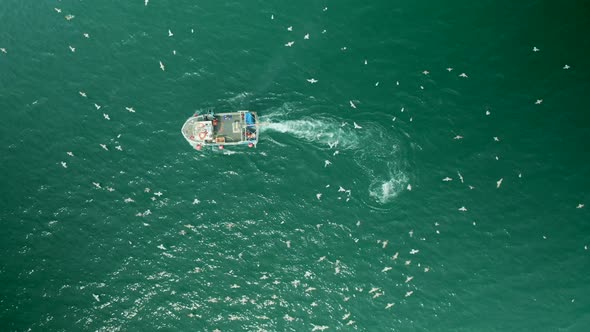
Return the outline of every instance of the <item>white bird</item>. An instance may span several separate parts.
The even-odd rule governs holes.
[[[351,107],[356,109],[356,105],[352,102],[354,101],[349,101]]]
[[[463,136],[458,135],[452,138],[456,140],[463,139]]]
[[[286,29],[289,31],[293,31],[293,27],[291,26],[290,26]]]
[[[157,192],[153,194],[157,196],[159,197],[163,194],[161,192]]]
[[[61,13],[61,9],[57,8],[54,8],[54,9],[57,13]]]
[[[339,154],[339,152],[337,149],[333,154],[333,156],[337,156],[335,155]]]
[[[466,78],[468,77],[466,73],[461,73],[459,76],[459,77]]]
[[[173,55],[176,55],[176,50],[174,50],[172,51]]]
[[[325,160],[325,167],[326,167],[331,164],[332,164],[329,160]]]
[[[365,58],[364,63],[365,66],[366,64],[367,66],[368,62]]]
[[[399,81],[396,81],[396,85],[399,86],[400,82],[399,84]]]
[[[489,110],[486,110],[485,114],[489,116],[491,114]]]
[[[411,251],[409,253],[413,255],[414,254],[420,253],[419,252],[419,250],[415,249],[411,249]]]
[[[119,145],[120,146],[115,146],[116,149],[120,151],[122,151],[122,147]]]
[[[576,208],[578,208],[579,209],[584,207],[584,204],[580,204],[582,203],[578,204]]]
[[[533,51],[536,52],[540,51],[541,50],[536,47],[533,47]]]
[[[327,11],[328,9],[328,7],[324,7],[323,10],[323,11]]]
[[[385,308],[386,309],[388,309],[394,306],[396,304],[392,303],[388,303]]]
[[[124,108],[130,112],[135,113],[135,110],[131,107],[126,107]]]
[[[75,48],[70,45],[69,48],[72,52],[75,52]]]
[[[200,200],[196,198],[193,200],[193,204],[192,202],[193,205],[200,204]]]
[[[103,112],[103,117],[108,120],[110,120],[110,118],[108,114],[104,113]]]
[[[354,128],[357,129],[361,129],[363,128],[359,125],[355,123],[357,122],[353,122]]]
[[[83,33],[83,35],[85,38],[89,38],[89,34],[87,33]]]
[[[149,0],[144,0],[145,7],[146,5],[147,7]]]
[[[7,52],[5,48],[0,48],[0,51],[3,53],[7,54]]]
[[[82,91],[79,91],[79,94],[83,97],[87,97],[86,93]]]
[[[162,71],[165,71],[165,67],[163,63],[160,61],[159,60],[159,64]]]
[[[338,145],[339,141],[338,140],[333,143],[328,142],[329,147],[332,148],[336,147]]]
[[[408,276],[406,279],[405,283],[411,282],[410,281],[414,278],[412,276]]]
[[[398,258],[399,252],[397,252],[390,258],[393,260],[397,260]]]
[[[72,18],[76,18],[74,17],[76,16],[69,14],[65,16],[66,20],[69,20],[67,21],[74,19]]]
[[[127,198],[123,200],[125,201],[123,202],[128,203],[133,202],[135,201],[131,198]]]
[[[494,141],[498,141],[496,142],[500,141],[498,137],[493,137]]]
[[[412,188],[411,184],[408,184],[407,189],[409,192],[410,190],[411,192]]]
[[[567,65],[564,65],[563,69],[566,69],[564,70],[570,69],[570,66],[566,64]]]
[[[539,99],[537,100],[536,100],[535,104],[538,105],[542,103],[543,101],[543,99]]]
[[[338,192],[346,192],[346,188],[345,190],[342,186],[339,186]]]
[[[310,35],[309,34],[309,33],[305,35],[304,38],[304,39],[308,40]]]
[[[312,324],[311,325],[313,326],[312,331],[322,331],[329,328],[328,326],[320,326]]]
[[[377,82],[376,81],[375,86],[378,86],[379,84],[379,82]]]
[[[345,320],[349,318],[351,314],[349,313],[345,314],[342,318],[342,320]]]
[[[451,67],[449,67],[445,69],[449,72],[450,72],[454,69]]]
[[[169,28],[168,32],[168,36],[171,37],[173,36],[173,34]]]
[[[322,32],[322,34],[324,34],[328,31],[324,29]]]
[[[381,272],[386,272],[392,269],[392,267],[387,267],[383,268]]]
[[[274,20],[274,14],[271,14],[271,20]]]
[[[93,182],[93,185],[97,188],[101,188],[101,185],[99,183]]]
[[[72,157],[75,155],[71,152],[67,152],[67,155]]]
[[[101,106],[95,103],[94,105],[97,110],[98,110],[102,107]]]
[[[378,287],[374,287],[369,291],[369,295],[370,294],[379,290],[379,288]]]
[[[317,193],[316,196],[318,200],[320,200],[322,195],[321,193]]]
[[[425,70],[422,72],[424,75],[428,75],[429,73],[429,71]]]
[[[106,145],[104,144],[100,144],[100,145],[104,150],[108,151],[108,149]]]
[[[501,186],[503,179],[502,177],[501,179],[497,181],[497,188],[499,188]]]
[[[468,210],[463,206],[458,209],[458,210],[464,212]]]
[[[457,172],[459,178],[462,184],[463,182],[464,184],[463,178],[461,174],[462,173]]]
[[[92,294],[94,298],[97,302],[100,302],[99,296],[95,294]]]
[[[448,177],[445,177],[445,178],[441,180],[445,182],[452,181],[452,178]]]
[[[319,81],[313,78],[309,79],[307,79],[308,82],[313,84],[318,82]]]
[[[64,168],[67,168],[67,163],[62,161],[61,164]]]
[[[291,41],[285,44],[286,47],[290,47],[296,42],[293,41]]]
[[[408,291],[407,293],[406,291],[405,297],[408,297],[412,295],[413,293],[413,291]]]
[[[406,107],[403,107],[399,110],[402,112],[404,112],[405,108]]]

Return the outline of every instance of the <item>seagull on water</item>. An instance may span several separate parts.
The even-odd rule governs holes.
[[[408,184],[407,189],[409,192],[410,190],[411,192],[412,188],[411,184]]]
[[[453,138],[454,139],[456,140],[463,139],[463,136],[458,135]]]
[[[293,27],[291,26],[290,26],[286,29],[289,31],[293,31]]]
[[[284,45],[287,47],[292,47],[292,45],[296,42],[293,41],[291,41],[287,43]]]
[[[535,104],[538,105],[542,103],[543,101],[543,99],[539,99],[537,100],[536,100]]]
[[[459,76],[459,77],[466,78],[469,76],[465,73],[461,73]]]
[[[79,91],[79,94],[83,97],[87,97],[86,93],[82,91]]]
[[[537,52],[541,50],[539,49],[535,46],[534,48],[533,46],[533,51],[536,52]]]
[[[271,14],[271,20],[274,20],[274,14]]]
[[[467,210],[464,206],[461,207],[457,210],[464,212],[468,211]]]
[[[313,84],[318,82],[319,81],[313,78],[310,79],[307,79],[307,81],[312,84]]]
[[[321,199],[322,194],[321,193],[317,193],[316,196],[318,200],[322,200]]]
[[[171,37],[173,36],[173,34],[169,28],[168,32],[168,36]]]
[[[89,38],[89,34],[87,33],[83,33],[83,35],[85,38]]]
[[[489,116],[491,114],[489,110],[486,110],[485,114]]]
[[[326,167],[331,164],[332,164],[329,160],[325,160],[325,167]]]
[[[130,112],[135,113],[135,110],[131,107],[126,107],[124,108]]]
[[[304,38],[304,39],[308,40],[310,35],[309,34],[309,33],[305,35]]]
[[[147,6],[149,2],[149,0],[144,0],[145,7],[146,6]]]
[[[379,84],[379,82],[377,82],[376,81],[375,86],[378,86]]]
[[[576,208],[578,208],[579,209],[584,207],[584,204],[580,204],[582,203],[578,204]]]
[[[429,71],[425,70],[422,72],[424,75],[428,75],[429,73]]]
[[[7,52],[5,48],[0,48],[0,51],[3,53],[7,54]]]
[[[566,64],[567,65],[564,65],[563,69],[566,69],[564,70],[570,69],[570,66]]]
[[[159,61],[159,64],[162,71],[165,71],[165,67],[163,63],[161,62],[163,61]]]
[[[497,188],[499,188],[501,186],[503,179],[504,178],[502,178],[498,180],[497,183]]]
[[[355,123],[357,122],[353,122],[354,128],[357,129],[361,129],[363,128],[359,125]]]
[[[450,72],[454,69],[451,67],[449,67],[445,69],[449,72]]]

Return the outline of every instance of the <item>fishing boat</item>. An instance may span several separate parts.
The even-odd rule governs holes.
[[[210,110],[202,114],[196,113],[185,122],[181,131],[187,142],[197,150],[201,150],[207,146],[217,146],[218,149],[224,149],[225,146],[240,145],[246,145],[251,148],[256,146],[258,142],[258,117],[256,112],[244,110],[226,113],[216,113]]]

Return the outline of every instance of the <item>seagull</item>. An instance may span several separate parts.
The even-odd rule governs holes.
[[[353,122],[354,128],[357,129],[362,129],[362,127],[357,124],[355,123],[357,122]]]
[[[130,112],[135,113],[135,110],[131,107],[126,107],[124,108]]]
[[[115,148],[120,151],[122,151],[122,147],[119,145],[120,146],[116,146]]]
[[[458,172],[457,173],[459,178],[462,184],[463,183],[464,183],[462,175]]]
[[[64,168],[67,168],[67,163],[62,161],[61,164]]]
[[[429,73],[429,71],[425,70],[422,72],[424,75],[428,75]]]
[[[578,208],[579,209],[584,207],[584,204],[580,204],[582,203],[578,204],[576,208]]]
[[[309,38],[309,33],[305,35],[304,38],[304,39],[308,40]]]
[[[503,179],[502,177],[501,179],[497,181],[497,188],[499,188],[501,186]]]
[[[500,141],[498,137],[493,137],[494,141],[500,142],[498,141]]]
[[[370,294],[379,290],[379,288],[378,287],[374,287],[369,291],[369,295]]]
[[[317,193],[316,196],[318,200],[320,200],[322,195],[321,193]]]
[[[543,99],[539,99],[537,100],[536,100],[535,104],[538,105],[542,103],[543,101]]]
[[[72,18],[76,18],[74,17],[76,16],[69,14],[65,16],[66,20],[69,20],[67,21],[74,19]]]
[[[379,82],[377,82],[376,81],[375,86],[378,86],[379,84]]]
[[[324,34],[328,31],[324,29],[322,32],[322,34]]]
[[[330,143],[328,142],[329,147],[332,148],[336,147],[338,145],[339,141],[338,140],[333,143]]]
[[[396,252],[391,258],[393,260],[397,260],[399,253],[400,252]]]
[[[414,254],[420,253],[419,252],[419,250],[415,249],[411,249],[411,251],[409,253],[413,255]]]
[[[168,36],[171,37],[173,36],[173,34],[169,28],[168,32]]]
[[[286,29],[289,31],[293,31],[293,27],[291,26],[290,26]]]
[[[79,91],[79,94],[83,97],[87,97],[86,93],[82,91]]]
[[[199,204],[200,204],[200,200],[196,198],[195,198],[192,204],[194,205]]]
[[[100,144],[100,145],[104,150],[108,151],[108,149],[106,145],[104,144]]]
[[[99,183],[93,182],[93,185],[97,188],[101,188],[101,185]]]
[[[274,14],[271,14],[271,20],[274,20]]]
[[[101,106],[95,103],[94,105],[97,110],[98,110],[102,107]]]
[[[456,140],[463,139],[463,136],[458,135],[452,138]]]
[[[462,207],[457,210],[464,212],[467,211],[467,210],[463,205]]]
[[[564,65],[563,69],[566,69],[564,70],[570,69],[570,66],[566,64],[567,65]]]
[[[6,54],[7,54],[7,52],[5,48],[0,48],[0,51]]]
[[[408,291],[407,293],[406,291],[405,297],[408,297],[412,295],[413,293],[413,291]]]
[[[388,303],[385,308],[386,309],[388,309],[394,306],[394,303]]]
[[[407,189],[409,192],[410,190],[411,192],[412,188],[411,184],[408,184]]]
[[[356,109],[356,105],[352,102],[354,101],[349,101],[351,107]]]
[[[110,118],[108,114],[104,113],[103,112],[103,117],[108,120],[110,120]]]
[[[345,320],[349,318],[351,314],[349,313],[345,314],[342,318],[342,320]]]
[[[386,272],[392,269],[392,267],[387,267],[383,268],[381,272]]]
[[[339,186],[338,192],[346,192],[346,188],[345,190],[342,186]]]
[[[445,177],[445,178],[441,180],[445,182],[452,181],[452,178],[448,177]]]
[[[333,154],[333,156],[337,156],[335,155],[339,154],[339,152],[337,149]]]
[[[144,0],[145,7],[146,5],[147,7],[149,0]]]
[[[405,283],[406,283],[410,282],[413,278],[414,277],[410,276],[408,278],[407,276]]]
[[[165,71],[165,67],[163,63],[160,61],[159,60],[159,64],[162,71]]]
[[[405,108],[406,107],[403,107],[399,110],[402,112],[404,112]]]
[[[176,50],[173,50],[173,55],[176,55]]]
[[[489,116],[491,114],[489,110],[488,111],[487,109],[485,114]]]
[[[163,194],[161,192],[157,192],[153,194],[157,196],[159,197]]]
[[[54,9],[57,13],[61,13],[61,9],[57,8],[54,8]]]
[[[327,11],[328,9],[328,7],[324,7],[323,10],[323,11]]]
[[[451,67],[449,67],[445,69],[449,72],[450,72],[454,69]]]
[[[75,155],[71,152],[67,152],[67,155],[72,157]]]
[[[332,164],[329,160],[325,160],[325,167],[326,167],[331,164]]]
[[[290,47],[296,42],[293,41],[291,41],[285,44],[286,47]]]
[[[307,79],[307,81],[312,84],[313,84],[318,82],[319,81],[313,78],[310,79]]]
[[[72,52],[75,52],[75,48],[70,45],[69,48]]]
[[[365,66],[366,64],[367,66],[368,62],[365,58],[364,63]]]
[[[541,50],[536,47],[533,47],[533,51],[536,52],[540,51]]]
[[[89,34],[87,33],[83,33],[83,35],[85,38],[89,38]]]
[[[468,77],[466,73],[461,73],[459,76],[459,77],[466,78]]]
[[[135,201],[131,198],[127,198],[123,200],[125,201],[123,202],[128,203],[133,202]]]
[[[97,302],[100,302],[99,296],[95,294],[92,294],[92,295]]]

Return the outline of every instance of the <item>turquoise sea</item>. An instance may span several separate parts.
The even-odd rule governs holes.
[[[0,8],[0,227],[0,331],[588,331],[590,327],[590,155],[590,115],[586,98],[590,89],[588,1],[410,1],[308,0],[294,1],[100,0],[0,1]],[[179,131],[188,116],[211,107],[224,112],[243,108],[257,111],[263,124],[258,147],[197,151],[186,142]]]

